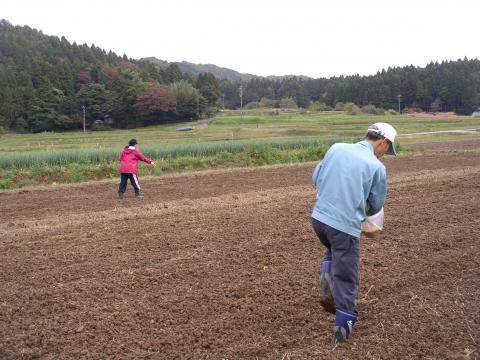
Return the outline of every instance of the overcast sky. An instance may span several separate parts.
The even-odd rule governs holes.
[[[243,0],[232,1],[228,0],[85,0],[81,1],[55,0],[0,0],[0,18],[5,18],[15,25],[28,25],[49,35],[64,36],[71,42],[92,44],[135,59],[152,56],[171,62],[184,60],[195,63],[212,64],[233,69],[240,72],[265,76],[293,74],[320,77],[355,74],[370,75],[383,68],[409,65],[424,66],[431,61],[454,60],[461,58],[480,58],[479,0],[292,0],[285,1]]]

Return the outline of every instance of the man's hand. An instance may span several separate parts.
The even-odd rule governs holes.
[[[151,161],[150,165],[155,166],[155,162],[153,161]]]

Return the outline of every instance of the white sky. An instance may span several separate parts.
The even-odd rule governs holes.
[[[323,77],[354,74],[367,75],[387,67],[411,65],[424,66],[431,61],[454,60],[461,58],[480,58],[479,0],[278,0],[274,1],[256,0],[137,0],[133,1],[119,0],[0,0],[0,16],[15,25],[26,25],[40,30],[49,35],[64,36],[71,42],[92,44],[135,59],[152,56],[169,61],[184,61],[222,66],[241,72],[265,76],[290,74]]]

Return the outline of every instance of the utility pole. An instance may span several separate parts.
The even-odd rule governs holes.
[[[224,111],[225,107],[225,93],[222,93],[222,108]]]
[[[241,104],[241,116],[243,120],[243,89],[242,85],[240,85],[239,92]]]
[[[83,131],[85,134],[86,129],[85,131],[85,107],[86,109],[85,105],[82,105],[83,113]]]
[[[398,97],[398,111],[400,115],[401,113],[401,99],[402,95],[399,94]]]

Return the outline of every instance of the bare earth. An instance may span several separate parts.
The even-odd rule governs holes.
[[[310,216],[315,194],[309,178],[314,164],[182,175],[142,180],[145,198],[135,200],[130,188],[123,203],[115,199],[117,183],[110,182],[0,192],[0,359],[76,359],[80,358],[177,359],[479,359],[480,353],[480,154],[447,148],[437,152],[385,160],[389,177],[389,195],[386,207],[386,230],[379,240],[362,239],[361,286],[359,296],[359,320],[349,343],[334,346],[330,343],[333,316],[322,311],[318,294],[318,269],[323,250],[311,229]]]

